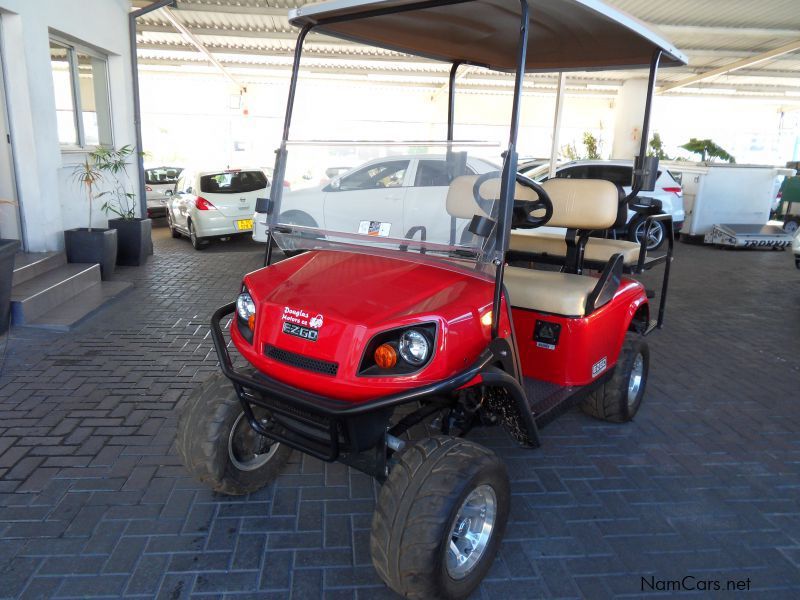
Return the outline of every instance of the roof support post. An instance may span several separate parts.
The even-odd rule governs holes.
[[[283,182],[285,178],[285,171],[287,155],[287,143],[289,135],[304,42],[308,34],[314,26],[305,25],[298,35],[295,47],[282,136],[280,147],[276,151],[272,182],[270,189],[270,211],[267,216],[268,230],[268,237],[264,265],[268,266],[271,262],[272,252],[273,230],[280,208],[283,190]]]
[[[455,61],[452,65],[449,75],[448,86],[448,114],[447,137],[447,142],[452,142],[454,138],[455,92],[455,85],[457,77],[457,71],[462,62]]]
[[[136,29],[136,19],[155,10],[169,6],[175,6],[177,0],[159,0],[139,9],[129,13],[129,38],[132,74],[132,88],[135,136],[135,154],[137,158],[138,174],[138,189],[140,213],[141,218],[146,218],[147,214],[143,148],[141,124],[141,112],[137,54]]]
[[[508,247],[516,183],[518,160],[516,148],[519,126],[522,94],[526,64],[529,28],[529,9],[528,0],[520,0],[521,16],[513,101],[512,106],[508,148],[505,157],[501,179],[499,218],[496,228],[499,234],[495,247],[495,259],[496,269],[492,321],[492,338],[497,338],[499,333],[500,311],[503,292],[504,256]]]
[[[556,164],[559,151],[560,133],[561,119],[563,111],[563,104],[565,92],[565,87],[566,77],[564,72],[559,72],[558,77],[555,112],[554,115],[553,134],[550,157],[550,162],[548,178],[554,178],[556,174]]]
[[[643,172],[649,140],[649,135],[652,105],[660,58],[662,54],[661,50],[656,50],[653,54],[650,67],[641,135],[639,153],[635,158],[633,174],[633,182],[631,196],[632,198],[641,190],[644,174]]]

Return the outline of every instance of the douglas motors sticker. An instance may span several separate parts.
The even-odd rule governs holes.
[[[282,332],[291,335],[311,341],[318,340],[319,330],[323,326],[324,318],[322,314],[317,314],[311,318],[310,313],[301,309],[297,309],[285,306],[281,317],[283,322],[282,328]]]

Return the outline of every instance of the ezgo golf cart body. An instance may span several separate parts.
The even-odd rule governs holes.
[[[516,145],[524,72],[651,67],[640,156],[644,156],[657,65],[685,63],[680,53],[635,20],[595,0],[341,0],[292,10],[289,21],[301,28],[295,54],[282,142],[277,154],[274,179],[346,156],[370,159],[386,156],[386,162],[331,187],[350,190],[347,214],[338,213],[335,193],[325,200],[325,222],[312,225],[280,210],[284,186],[272,186],[270,198],[258,201],[254,238],[267,242],[265,267],[244,277],[239,297],[212,315],[212,336],[222,371],[191,394],[179,417],[177,447],[191,474],[221,493],[246,494],[272,481],[293,448],[326,461],[340,461],[372,475],[381,483],[369,543],[378,575],[397,593],[412,598],[461,598],[475,589],[494,561],[509,514],[510,486],[505,464],[491,451],[464,438],[474,427],[500,425],[523,447],[539,446],[539,427],[578,402],[588,414],[610,421],[629,421],[639,408],[647,381],[649,355],[644,336],[662,324],[670,253],[667,257],[658,318],[651,321],[648,296],[642,284],[628,277],[624,252],[613,252],[607,261],[582,262],[588,233],[609,230],[623,207],[616,187],[607,181],[557,180],[541,186],[517,174]],[[452,63],[446,141],[426,143],[358,143],[291,140],[289,135],[303,44],[309,31]],[[454,141],[454,86],[458,69],[466,64],[515,74],[508,146]],[[525,257],[507,256],[511,229],[533,229],[546,223],[566,227],[567,259],[559,270],[542,270]],[[424,220],[407,200],[415,190],[402,182],[426,180],[405,157],[445,154],[446,184],[437,211],[426,211]],[[467,168],[469,156],[502,162],[502,170],[478,175]],[[656,168],[641,158],[636,164],[633,198]],[[272,265],[272,241],[303,252]]]

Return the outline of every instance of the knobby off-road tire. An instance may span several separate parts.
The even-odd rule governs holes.
[[[258,435],[250,427],[231,383],[222,373],[216,373],[192,392],[182,410],[178,420],[176,446],[183,463],[195,478],[217,492],[229,495],[242,495],[256,491],[271,482],[279,473],[291,454],[291,449]],[[248,451],[255,447],[260,451],[257,455]],[[248,440],[250,444],[244,444],[241,440]]]
[[[633,418],[640,407],[645,390],[649,371],[649,347],[641,335],[629,331],[626,335],[614,373],[611,378],[590,393],[581,405],[582,410],[589,415],[602,420],[614,422],[626,422]]]
[[[373,563],[378,573],[391,589],[403,596],[414,599],[465,598],[476,588],[492,565],[507,522],[510,500],[510,487],[505,464],[491,451],[472,442],[459,438],[437,436],[421,440],[403,450],[381,489],[372,523],[370,546]],[[452,564],[447,561],[452,542],[460,544],[466,557],[469,547],[465,548],[466,533],[480,527],[480,510],[475,511],[488,496],[495,504],[483,513],[484,522],[488,522],[486,515],[492,516],[491,532],[474,546],[483,550],[473,554],[465,572],[453,575]],[[465,501],[474,498],[469,507],[465,507]]]

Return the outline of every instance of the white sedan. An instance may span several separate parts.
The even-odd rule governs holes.
[[[149,218],[166,216],[167,210],[167,203],[174,190],[175,185],[182,169],[177,167],[156,167],[145,169],[145,186],[147,210],[147,215]]]
[[[282,198],[279,222],[341,232],[358,232],[365,222],[380,222],[387,230],[380,234],[403,239],[414,226],[426,224],[428,241],[447,242],[451,233],[451,220],[446,211],[444,202],[450,182],[445,155],[400,155],[374,159],[335,178],[327,185],[290,192],[285,191]],[[497,171],[501,168],[485,160],[469,157],[466,167],[468,174],[480,174]],[[267,242],[266,214],[256,214],[253,239],[260,242]]]
[[[268,196],[269,181],[262,169],[230,169],[207,171],[187,170],[181,173],[168,206],[167,216],[169,227],[173,237],[188,236],[195,249],[202,249],[211,239],[252,232],[253,218],[257,198]]]

